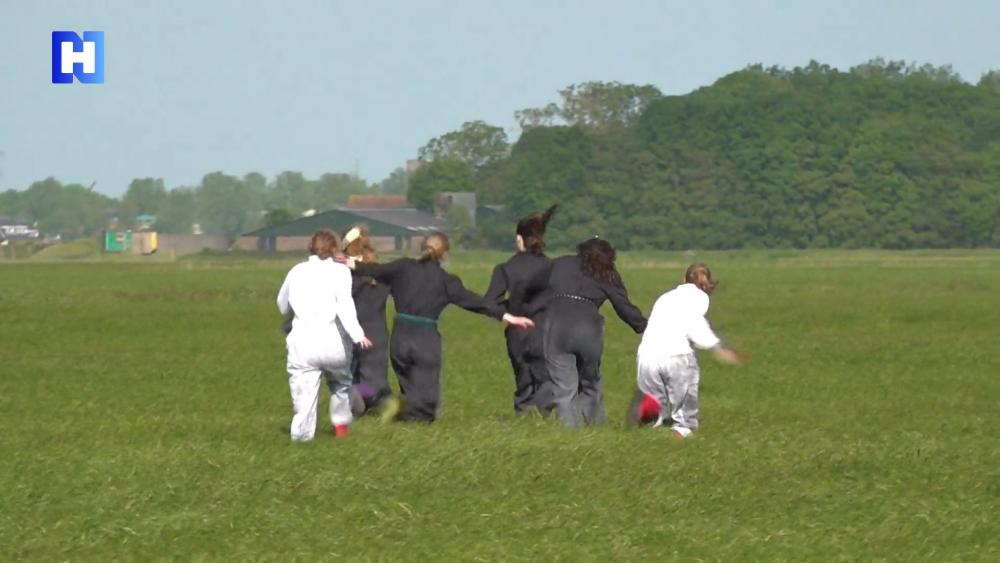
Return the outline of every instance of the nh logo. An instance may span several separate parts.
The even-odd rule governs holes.
[[[68,84],[73,82],[74,75],[80,83],[98,84],[104,82],[104,31],[83,31],[83,40],[75,32],[63,31],[52,31],[52,84]]]

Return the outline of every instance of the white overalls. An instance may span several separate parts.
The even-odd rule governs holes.
[[[289,384],[294,412],[290,432],[292,441],[308,441],[314,437],[319,393],[322,378],[325,373],[330,393],[330,422],[336,426],[350,424],[352,417],[348,392],[352,382],[351,361],[353,345],[364,338],[364,333],[358,322],[351,291],[351,273],[347,267],[332,260],[311,256],[306,262],[299,263],[290,270],[277,296],[277,305],[282,315],[294,314],[291,331],[286,338]]]

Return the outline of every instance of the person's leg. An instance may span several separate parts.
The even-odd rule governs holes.
[[[312,440],[314,436],[316,427],[316,416],[322,371],[317,367],[294,364],[290,361],[287,368],[289,375],[289,385],[293,407],[293,416],[290,428],[290,437],[292,441],[302,442]]]
[[[330,395],[330,403],[329,408],[331,424],[335,427],[349,425],[353,420],[353,412],[351,406],[350,392],[352,381],[352,376],[347,366],[329,367],[325,372]]]
[[[437,416],[441,399],[440,380],[442,361],[441,338],[436,328],[419,326],[408,331],[408,337],[412,345],[411,352],[412,363],[409,367],[406,395],[406,401],[399,414],[399,420],[433,422]]]
[[[558,418],[568,427],[576,427],[579,423],[575,407],[575,400],[580,384],[577,368],[577,358],[568,348],[563,338],[563,328],[558,320],[550,318],[544,338],[544,344],[545,356],[549,378],[546,395]]]
[[[637,389],[629,407],[627,423],[631,426],[636,426],[649,423],[661,423],[661,413],[669,413],[669,403],[665,384],[659,366],[646,364],[639,361],[637,371]]]
[[[551,397],[551,401],[557,417],[568,427],[575,427],[579,424],[576,410],[575,399],[579,389],[579,376],[577,370],[575,356],[570,353],[560,352],[553,350],[547,356],[547,365],[550,378],[550,384],[549,389]]]
[[[544,395],[551,389],[546,385],[549,378],[547,365],[544,354],[542,332],[537,329],[528,331],[525,341],[526,347],[523,357],[528,369],[531,380],[532,394],[529,405],[541,411],[543,405],[550,403],[550,399]],[[544,324],[544,316],[538,316],[536,321]]]
[[[388,337],[384,324],[380,327],[370,327],[365,331],[374,344],[370,349],[361,350],[357,353],[358,359],[355,372],[355,383],[361,385],[365,402],[365,407],[369,409],[377,406],[380,402],[391,394],[388,378],[389,354]]]
[[[505,332],[508,355],[514,375],[515,388],[513,396],[513,406],[515,414],[523,413],[533,406],[535,390],[530,366],[524,357],[526,352],[526,341],[524,331],[510,327]]]
[[[323,348],[320,364],[324,371],[330,395],[329,411],[331,424],[337,436],[346,435],[348,425],[353,421],[353,414],[351,406],[350,392],[353,379],[351,368],[353,363],[353,344],[345,332],[341,329],[339,341],[332,342]]]
[[[666,389],[670,406],[669,417],[670,426],[679,436],[688,437],[698,426],[698,391],[700,376],[700,372],[695,353],[672,357],[667,366]]]
[[[589,424],[602,424],[605,419],[605,411],[603,399],[603,383],[601,379],[600,370],[603,348],[603,318],[600,323],[595,323],[591,332],[582,334],[579,343],[579,362],[580,388],[577,400],[579,409],[584,421]]]

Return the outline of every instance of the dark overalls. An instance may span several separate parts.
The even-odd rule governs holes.
[[[374,407],[391,394],[388,379],[389,349],[389,334],[387,329],[385,308],[390,289],[387,284],[375,282],[371,277],[355,275],[353,279],[352,295],[354,299],[359,322],[365,333],[372,343],[372,347],[367,349],[355,348],[352,367],[354,385],[366,385],[370,388],[363,395],[363,411]]]
[[[389,285],[397,313],[390,338],[390,359],[405,400],[398,419],[406,421],[432,421],[436,418],[440,399],[440,374],[442,366],[441,336],[437,329],[437,321],[442,310],[450,304],[500,320],[504,313],[502,307],[487,302],[480,296],[466,289],[458,277],[447,272],[434,260],[419,261],[408,258],[402,258],[385,264],[356,264],[356,272],[360,275],[369,276]]]
[[[582,274],[578,256],[565,256],[553,260],[549,281],[546,323],[543,329],[543,348],[548,367],[550,407],[567,426],[575,427],[583,423],[602,423],[605,417],[600,369],[603,348],[604,320],[597,310],[606,300],[610,300],[617,315],[637,333],[643,333],[648,322],[637,307],[630,302],[626,289],[622,286],[599,281]]]
[[[521,414],[544,405],[551,401],[538,396],[547,378],[547,368],[542,348],[542,327],[544,323],[545,311],[541,309],[529,314],[529,310],[537,308],[535,302],[539,299],[547,285],[551,260],[541,253],[519,252],[504,263],[497,265],[494,269],[489,287],[484,297],[487,301],[504,306],[509,313],[532,318],[539,330],[525,330],[507,326],[505,333],[507,349],[514,376],[515,388],[513,398],[513,407],[516,414]]]

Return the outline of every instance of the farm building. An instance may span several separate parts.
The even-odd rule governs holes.
[[[443,222],[431,215],[412,208],[371,208],[367,209],[339,208],[274,226],[262,228],[242,235],[237,242],[239,248],[245,250],[280,251],[299,251],[307,248],[311,235],[318,229],[327,228],[341,234],[355,225],[364,225],[368,227],[374,247],[380,251],[401,251],[416,247],[429,232],[445,229]]]

